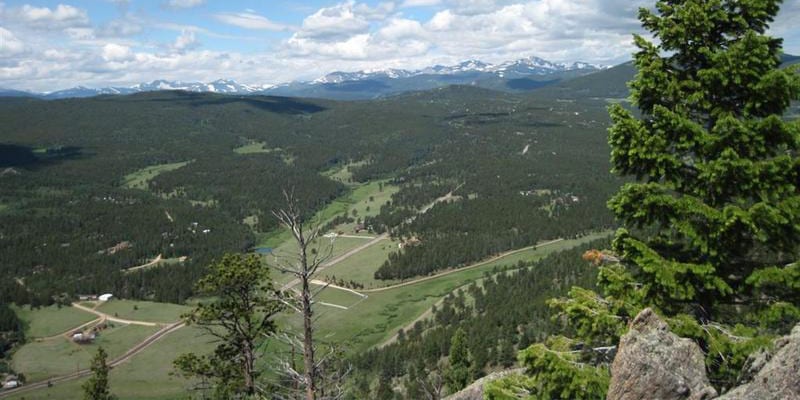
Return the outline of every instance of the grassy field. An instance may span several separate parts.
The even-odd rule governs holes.
[[[330,259],[335,258],[361,245],[368,243],[368,239],[337,237],[332,243],[332,252]],[[285,242],[273,250],[273,254],[265,257],[268,264],[274,266],[275,262],[273,256],[283,261],[294,259],[297,253],[295,242],[290,240]],[[315,249],[320,252],[327,252],[331,242],[330,238],[321,237],[312,245],[311,249]],[[282,274],[275,269],[272,273],[272,277],[275,282],[281,284],[288,282],[294,278],[291,274]]]
[[[108,329],[102,331],[98,338],[92,344],[82,345],[76,344],[67,338],[62,337],[41,341],[28,343],[16,351],[12,360],[13,369],[24,374],[31,382],[44,380],[50,377],[71,373],[79,369],[88,367],[91,359],[100,345],[104,348],[112,359],[123,354],[137,343],[156,332],[158,328],[145,326],[116,324],[110,323]]]
[[[236,148],[233,151],[238,154],[248,154],[265,153],[269,153],[275,150],[265,148],[265,142],[253,142]]]
[[[190,163],[192,161],[181,162],[149,166],[134,172],[125,176],[123,180],[123,185],[128,188],[147,189],[147,185],[150,180],[162,173],[178,169]]]
[[[337,216],[346,213],[351,216],[354,209],[357,216],[362,218],[368,215],[373,216],[379,214],[380,206],[390,199],[391,195],[399,190],[397,186],[390,185],[385,181],[376,181],[354,187],[351,192],[335,200],[318,212],[313,219],[315,224],[325,224]],[[292,239],[290,233],[282,229],[258,235],[256,247],[266,247],[277,248]],[[341,230],[348,234],[353,234],[353,224],[336,227],[334,231]]]
[[[505,265],[512,265],[521,260],[537,260],[548,254],[578,245],[610,234],[603,232],[578,239],[561,241],[538,249],[528,249],[470,269],[458,270],[446,275],[419,282],[375,292],[366,292],[366,299],[346,291],[329,287],[320,293],[319,301],[344,306],[347,310],[321,305],[315,306],[319,340],[346,345],[349,352],[362,351],[383,342],[420,315],[447,294],[483,277],[484,273]],[[110,380],[113,392],[120,398],[155,399],[171,399],[187,392],[188,382],[171,374],[173,361],[179,354],[190,351],[201,352],[210,349],[212,345],[207,339],[200,338],[198,328],[186,327],[167,336],[126,363],[112,370]],[[43,379],[54,374],[69,373],[77,367],[87,366],[97,344],[106,347],[113,357],[120,354],[137,342],[153,332],[156,328],[118,325],[114,328],[105,332],[94,345],[78,346],[62,338],[25,345],[14,356],[14,366],[33,380]],[[103,305],[102,311],[111,313],[115,312],[125,318],[167,321],[181,312],[184,307],[149,302],[113,301]],[[70,399],[80,397],[80,380],[12,397],[20,399]],[[298,326],[301,321],[295,314],[281,318],[280,325]],[[34,322],[41,318],[47,319],[48,313],[29,314]],[[50,313],[66,312],[73,315],[67,307]],[[133,311],[134,303],[140,309]],[[58,319],[68,320],[66,316]]]
[[[186,397],[189,382],[173,374],[172,361],[181,354],[189,352],[202,353],[210,350],[212,346],[207,339],[201,336],[201,331],[194,327],[185,327],[164,337],[127,362],[112,369],[109,375],[109,382],[112,393],[121,399],[140,399],[163,400],[181,398]],[[41,399],[62,400],[82,398],[82,390],[80,386],[85,378],[10,397],[12,399],[20,399],[36,400]]]
[[[142,301],[126,300],[112,300],[101,304],[96,310],[125,319],[162,323],[171,323],[180,320],[180,315],[190,310],[189,307],[173,304]]]
[[[317,307],[319,333],[329,341],[349,345],[349,351],[361,351],[383,342],[394,334],[399,329],[415,319],[441,298],[458,288],[481,278],[483,274],[501,266],[514,264],[521,260],[537,260],[551,253],[576,246],[607,235],[611,232],[602,232],[577,239],[561,241],[538,249],[530,249],[485,264],[475,268],[464,270],[410,285],[388,289],[383,291],[366,293],[369,297],[346,310],[329,307]],[[292,325],[298,324],[298,320],[292,320]]]
[[[365,296],[360,296],[354,293],[336,288],[331,287],[327,287],[320,292],[317,298],[317,301],[346,307],[350,307],[365,299]],[[319,285],[313,285],[315,291],[323,287]]]
[[[71,307],[63,307],[59,308],[54,306],[39,308],[34,310],[26,306],[22,307],[12,306],[14,310],[25,326],[25,334],[27,338],[40,338],[54,336],[65,332],[70,329],[81,325],[92,320],[97,319],[96,315]]]
[[[400,282],[397,280],[378,280],[374,279],[374,273],[388,258],[388,254],[398,250],[397,242],[388,239],[377,243],[350,257],[324,270],[320,275],[324,279],[330,279],[335,277],[337,280],[352,281],[362,284],[367,289],[380,287],[389,285]]]
[[[324,172],[323,175],[331,179],[344,183],[350,183],[352,179],[352,173],[350,168],[360,166],[366,164],[366,161],[359,161],[350,163],[349,163],[341,167],[332,169]]]

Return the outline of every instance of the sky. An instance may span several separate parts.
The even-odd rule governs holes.
[[[494,63],[534,56],[557,62],[583,61],[611,66],[629,60],[634,50],[631,33],[642,33],[636,14],[639,6],[651,6],[654,0],[321,0],[301,1],[279,0],[260,1],[166,0],[108,0],[0,1],[0,87],[41,92],[48,92],[80,85],[90,87],[123,86],[160,79],[209,82],[218,79],[232,79],[249,85],[268,85],[297,80],[311,80],[331,72],[393,68],[418,69],[437,64],[448,65],[472,58]],[[785,0],[769,34],[784,38],[785,52],[800,55],[800,0]]]

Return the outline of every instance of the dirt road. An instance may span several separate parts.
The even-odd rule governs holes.
[[[373,245],[389,237],[389,233],[385,233],[364,244],[354,248],[341,255],[321,264],[317,270],[317,273],[344,260]],[[281,289],[283,291],[295,286],[300,283],[300,279],[293,279],[282,286]]]
[[[156,258],[149,262],[145,264],[138,266],[122,270],[124,271],[122,272],[128,273],[141,269],[143,269],[152,266],[156,264],[162,260],[162,256],[160,253]]]
[[[437,274],[389,286],[378,288],[361,290],[362,293],[371,293],[384,291],[406,286],[416,284],[422,282],[439,278],[451,274],[461,272],[466,270],[473,269],[498,260],[520,252],[521,252],[546,246],[565,240],[563,239],[557,239],[539,244],[505,252],[483,261],[465,267],[453,269]]]
[[[154,343],[168,334],[173,332],[186,325],[182,322],[177,322],[172,324],[165,326],[158,331],[127,351],[122,355],[110,361],[108,364],[111,368],[118,366],[131,359],[132,357],[146,349]],[[84,369],[70,374],[50,378],[44,381],[28,384],[15,389],[0,391],[0,398],[5,397],[55,385],[77,379],[91,374],[91,369]]]
[[[104,318],[109,321],[121,323],[125,324],[129,324],[147,326],[158,326],[163,324],[154,323],[152,322],[133,320],[124,319],[116,317],[110,315],[96,310],[91,308],[86,307],[73,301],[72,306],[84,311],[86,311],[96,315]]]

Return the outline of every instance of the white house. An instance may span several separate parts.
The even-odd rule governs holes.
[[[107,293],[99,296],[98,299],[101,301],[110,301],[113,296],[113,294]]]

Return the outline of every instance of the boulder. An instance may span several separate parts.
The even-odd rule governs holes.
[[[621,338],[617,353],[611,367],[611,380],[607,396],[608,400],[658,399],[663,400],[698,400],[711,399],[717,397],[717,392],[710,384],[706,375],[703,354],[698,345],[689,339],[681,338],[670,332],[667,324],[658,317],[651,309],[647,308],[639,313],[631,324],[630,331]]]
[[[775,341],[775,348],[772,353],[771,357],[760,354],[757,360],[769,360],[765,362],[754,362],[753,365],[763,365],[748,383],[739,386],[717,399],[722,400],[800,400],[800,324],[794,328],[789,336],[783,337]]]
[[[525,372],[525,368],[514,369],[501,371],[490,374],[474,382],[460,391],[445,398],[445,400],[483,400],[484,385],[492,381],[497,380],[512,374],[521,374]]]

